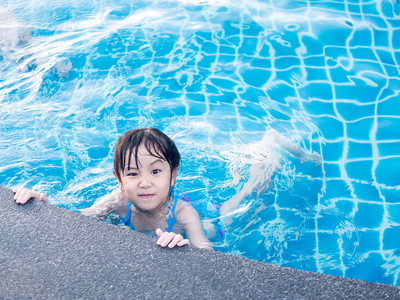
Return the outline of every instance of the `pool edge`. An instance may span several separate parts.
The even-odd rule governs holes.
[[[106,298],[121,299],[126,297],[154,299],[173,298],[186,299],[191,297],[204,299],[227,298],[253,299],[257,298],[286,299],[319,299],[323,298],[346,299],[374,298],[385,299],[400,299],[400,287],[371,283],[364,281],[326,275],[282,267],[222,253],[188,247],[170,250],[157,247],[152,237],[113,226],[58,207],[34,200],[23,206],[15,204],[12,199],[12,191],[0,186],[0,287],[0,299],[39,299],[46,298],[69,299],[83,298],[87,299]]]

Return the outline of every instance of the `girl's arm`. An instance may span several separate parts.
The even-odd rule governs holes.
[[[105,195],[98,199],[91,207],[80,210],[82,214],[89,216],[94,216],[100,218],[105,217],[107,213],[115,209],[119,202],[118,195],[118,189],[109,194]],[[13,188],[14,195],[14,199],[17,204],[24,204],[28,202],[32,198],[34,198],[44,202],[48,202],[48,198],[42,193],[41,193],[21,187]]]
[[[206,236],[203,229],[199,214],[197,212],[193,207],[193,206],[188,203],[179,200],[176,211],[176,218],[178,223],[182,224],[185,230],[187,236],[190,242],[190,244],[198,248],[202,248],[206,249],[213,250],[213,248],[210,242]]]
[[[177,234],[173,232],[164,232],[159,228],[155,231],[158,237],[157,244],[162,247],[166,247],[173,248],[176,246],[180,247],[186,245],[191,244],[198,248],[202,248],[206,249],[213,250],[213,248],[210,242],[205,235],[201,222],[200,218],[196,210],[189,204],[180,200],[177,205],[175,216],[178,223],[183,225],[185,231],[188,239],[184,239],[181,234]]]
[[[85,215],[88,216],[94,217],[101,218],[105,217],[107,214],[113,210],[115,210],[118,205],[120,201],[118,196],[119,190],[117,189],[112,192],[113,193],[107,194],[97,199],[93,205],[87,208],[81,209],[80,212]]]

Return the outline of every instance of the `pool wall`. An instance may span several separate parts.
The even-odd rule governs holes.
[[[14,203],[12,191],[0,185],[0,299],[123,299],[127,298],[154,299],[172,298],[177,299],[311,299],[400,299],[400,287],[371,283],[363,281],[326,275],[277,266],[227,254],[190,247],[170,250],[157,247],[153,237],[110,225],[65,209],[34,200],[23,206]]]

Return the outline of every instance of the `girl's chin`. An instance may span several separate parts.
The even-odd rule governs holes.
[[[154,211],[154,208],[150,207],[138,206],[136,206],[136,209],[143,213],[150,213]]]
[[[157,205],[152,203],[148,203],[147,204],[145,200],[144,202],[146,203],[141,203],[143,205],[135,205],[135,206],[139,211],[144,212],[151,213],[149,212],[154,212],[161,208],[164,205]]]

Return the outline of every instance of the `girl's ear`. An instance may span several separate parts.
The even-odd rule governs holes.
[[[176,181],[178,171],[179,167],[180,166],[176,167],[173,171],[171,175],[171,186],[174,186]]]
[[[122,192],[123,189],[123,187],[122,183],[118,177],[115,170],[113,170],[113,173],[117,180],[120,188]]]

